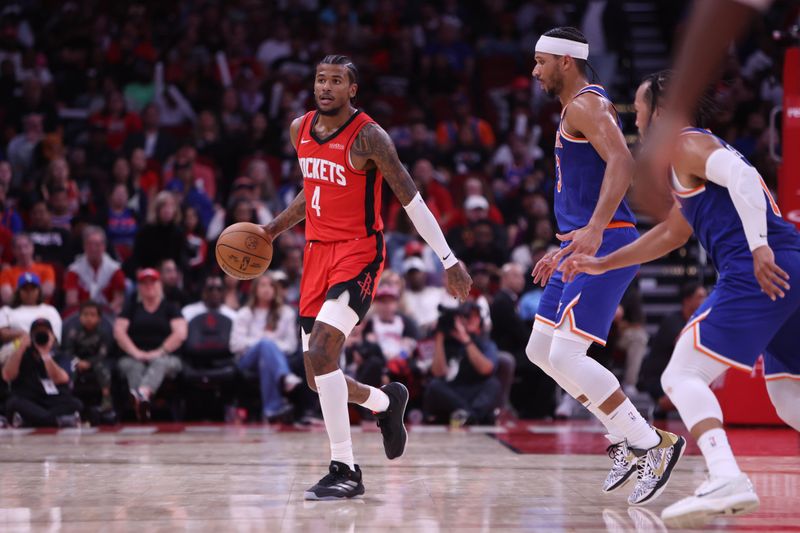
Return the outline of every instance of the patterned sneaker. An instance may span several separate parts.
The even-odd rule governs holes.
[[[747,475],[743,473],[731,478],[708,479],[695,491],[694,495],[683,499],[665,508],[662,512],[661,517],[668,526],[679,528],[684,527],[699,528],[704,526],[716,516],[745,514],[758,509],[760,502]]]
[[[402,384],[394,381],[380,388],[389,398],[389,407],[385,412],[377,413],[377,424],[382,433],[385,452],[388,459],[394,459],[403,455],[407,441],[407,433],[404,423],[405,412],[409,397],[408,389]]]
[[[316,484],[304,492],[304,500],[335,500],[353,498],[364,494],[365,488],[362,482],[362,474],[358,465],[355,465],[355,470],[351,470],[348,465],[337,461],[331,461],[329,468],[329,473],[325,476]]]
[[[632,493],[627,500],[630,505],[639,505],[647,503],[658,497],[665,487],[675,466],[685,451],[686,441],[683,437],[655,428],[656,433],[661,437],[661,442],[656,446],[648,450],[640,450],[631,448],[631,450],[639,459],[637,463],[637,481]]]
[[[613,443],[608,446],[606,451],[613,462],[612,467],[604,482],[602,491],[606,492],[611,492],[627,484],[635,470],[638,459],[628,447],[625,440],[615,443],[611,439],[611,435],[606,435],[606,438]]]

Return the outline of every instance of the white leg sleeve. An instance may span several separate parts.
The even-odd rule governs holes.
[[[563,389],[574,398],[582,395],[580,389],[570,380],[552,367],[549,360],[554,328],[537,320],[534,323],[532,332],[526,348],[526,354],[529,360],[539,367],[559,385]]]
[[[794,429],[800,432],[800,381],[785,379],[780,379],[767,382],[767,389],[772,403],[776,409],[777,413],[781,419]]]
[[[691,430],[698,422],[710,418],[722,421],[723,417],[719,403],[709,386],[712,381],[727,370],[728,366],[711,358],[695,349],[693,339],[693,329],[684,332],[678,340],[671,359],[661,378],[662,387],[667,395],[676,407],[686,427]]]
[[[329,325],[337,329],[343,333],[346,339],[359,321],[357,313],[348,305],[349,301],[349,293],[345,290],[336,300],[326,300],[323,304],[316,318],[319,321]]]
[[[554,332],[549,359],[550,365],[574,383],[593,404],[599,406],[620,387],[619,381],[611,372],[595,360],[585,354],[593,342],[561,328]]]

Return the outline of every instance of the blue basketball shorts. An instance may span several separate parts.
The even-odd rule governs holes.
[[[618,306],[627,288],[640,269],[637,265],[607,272],[600,275],[579,274],[574,280],[568,283],[563,282],[561,272],[556,271],[548,282],[543,292],[535,319],[559,329],[563,323],[574,333],[604,346]],[[600,257],[607,255],[637,239],[640,233],[633,227],[624,227],[604,230],[602,245],[596,255]],[[569,243],[564,241],[562,248]]]
[[[800,251],[775,251],[776,262],[790,277],[789,283],[792,288],[774,302],[761,290],[754,276],[752,262],[743,261],[723,271],[713,291],[688,322],[684,332],[692,331],[695,349],[714,359],[744,371],[751,371],[759,355],[764,354],[765,377],[768,381],[787,378],[800,379]]]

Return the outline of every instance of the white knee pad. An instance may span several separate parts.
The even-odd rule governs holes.
[[[554,333],[549,359],[550,366],[567,379],[595,405],[599,405],[603,402],[620,387],[619,382],[613,374],[599,363],[585,354],[593,342],[564,329],[557,329]]]
[[[692,429],[698,422],[710,418],[722,421],[723,417],[720,405],[716,397],[709,387],[710,383],[728,369],[727,365],[716,360],[697,350],[694,345],[694,331],[691,329],[684,332],[678,340],[670,361],[661,378],[662,388],[675,406],[687,428]]]
[[[547,372],[545,366],[549,368],[549,356],[554,328],[538,320],[534,322],[532,331],[525,351],[529,360]]]
[[[800,381],[788,379],[779,379],[767,382],[767,388],[771,401],[775,408],[780,418],[795,430],[800,431]]]
[[[563,389],[574,398],[581,396],[582,392],[572,381],[552,367],[549,360],[552,341],[554,331],[554,327],[538,320],[534,322],[532,333],[526,348],[526,354],[529,360],[531,361],[555,381]]]

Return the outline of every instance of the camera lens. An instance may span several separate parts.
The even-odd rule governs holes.
[[[47,344],[49,340],[49,335],[47,332],[39,331],[34,334],[34,340],[35,344],[42,346]]]

